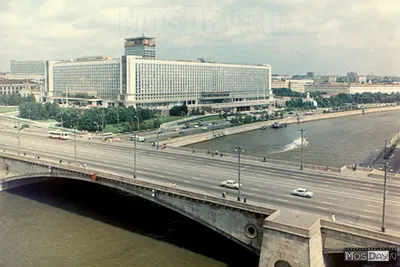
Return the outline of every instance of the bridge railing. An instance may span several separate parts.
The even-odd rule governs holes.
[[[300,168],[301,163],[297,162],[293,162],[273,159],[267,157],[257,156],[253,156],[241,154],[241,159],[246,160],[250,160],[263,163],[263,162],[267,163],[280,165],[285,167],[296,168]],[[323,166],[314,164],[303,163],[303,168],[308,169],[323,171],[337,172],[340,173],[344,170],[341,168],[327,166]],[[194,148],[186,147],[168,147],[167,149],[178,151],[192,152]],[[196,154],[209,155],[208,152],[212,153],[212,150],[196,149]],[[223,157],[233,158],[237,158],[237,154],[231,153],[222,152]],[[219,154],[214,157],[220,157],[220,151]],[[211,153],[210,156],[211,158]]]
[[[118,182],[123,182],[135,186],[139,186],[151,190],[178,195],[189,198],[213,203],[216,205],[221,205],[233,208],[249,211],[256,213],[264,214],[268,216],[276,211],[276,209],[234,201],[229,199],[218,197],[201,192],[186,190],[174,187],[174,188],[163,184],[152,182],[144,181],[137,178],[136,179],[114,174],[83,167],[72,166],[39,159],[29,158],[22,156],[0,153],[1,157],[39,165],[43,167],[51,167],[51,173],[45,173],[49,176],[53,176],[52,175],[61,177],[66,173],[72,173],[87,176],[90,180],[93,174],[95,174],[97,178],[95,179],[106,179]],[[43,173],[38,173],[37,175],[43,175]],[[14,176],[9,178],[14,179]],[[35,174],[31,175],[35,177]]]

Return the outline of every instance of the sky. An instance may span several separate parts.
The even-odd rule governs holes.
[[[369,0],[244,0],[195,1],[191,0],[115,0],[0,0],[0,29],[2,36],[0,43],[0,71],[9,71],[10,60],[50,60],[69,59],[77,57],[103,55],[118,57],[123,54],[124,38],[144,35],[156,38],[156,57],[164,59],[178,59],[195,60],[199,58],[212,58],[219,62],[254,64],[271,64],[273,73],[286,74],[304,74],[309,71],[319,74],[343,75],[351,71],[361,74],[390,75],[400,75],[400,56],[398,52],[400,44],[400,7],[396,0],[373,1]]]

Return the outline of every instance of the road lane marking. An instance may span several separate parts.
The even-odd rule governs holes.
[[[249,190],[260,192],[259,191],[258,189],[250,188]]]
[[[375,208],[379,208],[379,206],[372,205],[368,204],[369,207]]]
[[[320,209],[327,210],[327,208],[318,206],[315,206],[315,207]]]
[[[262,185],[257,185],[257,187],[264,188],[266,188],[266,186]]]
[[[279,199],[275,199],[278,201],[285,202],[289,202],[287,200]]]
[[[195,180],[201,180],[199,178],[195,177],[190,177]]]
[[[155,168],[159,169],[159,166],[155,165],[152,167]]]
[[[256,176],[260,176],[261,177],[265,176],[265,174],[262,174],[256,173]]]
[[[244,195],[252,196],[254,194],[248,193],[244,193]]]
[[[328,205],[333,205],[333,203],[327,202],[321,202]]]
[[[191,184],[192,182],[185,180],[183,182]]]
[[[333,200],[337,200],[337,198],[327,197],[326,198]]]
[[[320,184],[317,186],[328,187],[330,185]]]
[[[144,170],[149,171],[151,169],[145,168],[144,169]]]
[[[364,209],[363,211],[371,213],[375,213],[376,214],[378,212],[367,210]]]
[[[169,175],[174,175],[174,173],[170,172],[163,172]]]
[[[181,170],[176,170],[176,172],[180,173],[184,172]]]
[[[359,215],[359,217],[368,218],[368,219],[372,219],[372,217],[361,215]]]

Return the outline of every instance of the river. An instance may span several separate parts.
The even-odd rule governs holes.
[[[170,210],[160,207],[145,200],[128,195],[116,190],[84,182],[68,180],[55,180],[47,182],[29,185],[0,193],[0,266],[9,267],[69,267],[73,266],[100,267],[116,266],[121,267],[176,267],[197,266],[212,267],[235,266],[258,266],[258,256],[211,230]]]
[[[216,150],[223,152],[233,153],[235,147],[239,144],[245,148],[245,154],[295,162],[300,162],[300,129],[305,129],[304,137],[308,143],[303,149],[303,159],[305,163],[321,165],[329,165],[333,167],[341,167],[347,164],[360,163],[368,164],[371,158],[375,157],[379,154],[376,150],[381,151],[384,147],[385,139],[389,140],[398,133],[400,125],[399,111],[391,111],[387,112],[375,113],[322,120],[290,125],[286,128],[262,130],[257,130],[229,136],[220,137],[215,140],[215,146]],[[187,146],[199,149],[211,150],[213,146],[211,141],[207,141]]]

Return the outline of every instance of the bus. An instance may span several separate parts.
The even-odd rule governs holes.
[[[55,131],[49,131],[48,134],[49,134],[49,138],[61,139],[66,140],[70,139],[70,134],[69,132]]]
[[[103,133],[102,140],[104,141],[108,141],[109,139],[113,139],[117,136],[115,134],[111,133],[105,133],[104,135]]]

